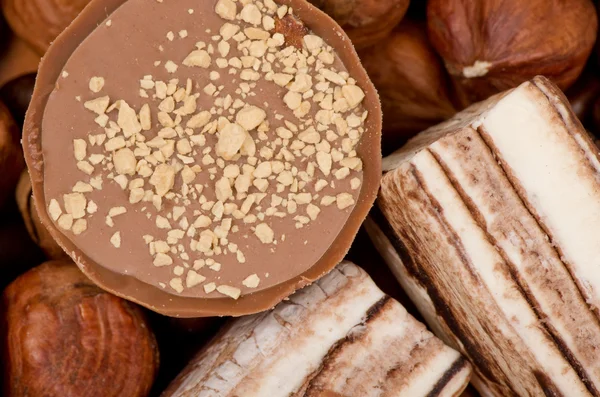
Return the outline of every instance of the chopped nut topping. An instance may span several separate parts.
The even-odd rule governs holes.
[[[274,238],[274,232],[267,224],[263,223],[258,225],[257,226],[255,232],[256,235],[262,243],[267,244],[269,244],[273,242]]]
[[[216,285],[214,282],[210,282],[212,283],[205,284],[203,288],[204,288],[205,293],[209,294],[210,293],[214,292],[216,289]]]
[[[180,278],[174,278],[170,280],[169,284],[175,291],[179,293],[183,292],[184,289],[182,281]]]
[[[236,122],[241,126],[247,131],[253,130],[259,126],[266,118],[266,112],[259,108],[254,106],[250,106],[239,111],[236,117]]]
[[[241,149],[247,136],[247,133],[239,124],[231,123],[224,127],[219,136],[219,140],[216,146],[216,154],[226,160],[231,160]]]
[[[111,244],[116,248],[120,248],[121,244],[121,239],[120,232],[115,232],[110,239]]]
[[[215,11],[220,17],[224,19],[233,21],[235,19],[236,15],[237,8],[234,2],[230,0],[219,0],[216,5]]]
[[[291,228],[320,227],[318,217],[346,210],[355,204],[362,182],[362,162],[356,150],[366,127],[367,113],[362,105],[366,94],[345,69],[336,53],[321,37],[309,31],[288,6],[277,6],[272,0],[217,0],[213,11],[222,19],[219,29],[198,31],[186,26],[172,26],[156,46],[163,55],[147,64],[148,72],[135,77],[133,91],[140,100],[96,96],[103,92],[114,92],[114,82],[102,77],[92,77],[86,87],[82,87],[78,105],[88,110],[95,129],[73,140],[74,164],[81,173],[62,196],[48,201],[48,213],[61,229],[77,235],[96,232],[90,219],[99,216],[114,248],[121,248],[123,230],[117,229],[131,220],[132,213],[144,215],[152,227],[142,236],[127,235],[128,244],[144,244],[147,249],[149,268],[162,267],[170,275],[156,284],[180,294],[189,288],[209,294],[215,291],[236,300],[241,294],[240,285],[253,290],[259,287],[261,280],[253,268],[240,267],[238,284],[222,285],[219,274],[234,261],[251,267],[255,258],[248,256],[248,247],[254,244],[262,251],[277,252],[282,245],[297,244],[293,236],[283,234],[280,222],[287,222]],[[107,202],[104,198],[115,186],[123,194]],[[175,46],[190,45],[182,55],[169,52]],[[263,92],[280,93],[280,97],[264,97]]]
[[[78,235],[84,232],[87,228],[87,221],[84,219],[79,219],[75,221],[73,225],[72,230],[75,235]]]
[[[186,287],[188,288],[192,288],[202,283],[207,279],[203,276],[199,274],[195,271],[193,270],[189,270],[187,274],[186,281]]]
[[[105,97],[102,97],[85,102],[84,105],[85,108],[92,111],[97,114],[100,115],[104,114],[108,108],[110,100],[108,96],[103,96]]]
[[[218,292],[222,294],[230,297],[236,300],[240,297],[241,293],[241,290],[237,288],[226,285],[221,285],[216,288]]]
[[[65,230],[70,230],[73,224],[73,219],[72,215],[68,214],[62,214],[58,219],[58,223],[59,227]]]
[[[74,142],[74,155],[76,159],[76,160],[80,161],[85,159],[87,151],[87,144],[85,140],[81,139],[75,139]]]
[[[253,274],[249,276],[241,283],[245,286],[249,288],[257,288],[260,282],[260,278],[255,274]]]
[[[100,77],[92,77],[90,80],[89,84],[89,88],[92,92],[97,93],[99,93],[103,88],[105,83],[104,78]]]
[[[50,201],[49,208],[49,213],[52,220],[57,221],[61,215],[62,214],[62,210],[57,200],[53,199]]]

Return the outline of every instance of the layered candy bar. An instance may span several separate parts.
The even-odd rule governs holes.
[[[255,397],[319,396],[342,397],[409,396],[413,397],[438,396],[458,396],[467,385],[472,367],[459,353],[445,345],[409,314],[399,303],[383,293],[363,270],[352,263],[344,262],[316,283],[299,291],[271,311],[235,320],[191,361],[187,367],[161,396],[166,397]]]
[[[599,151],[572,112],[564,95],[548,79],[537,77],[516,88],[471,107],[444,123],[423,132],[401,149],[384,160],[384,174],[378,207],[366,226],[380,251],[435,333],[448,343],[463,352],[474,365],[474,382],[483,396],[600,396],[600,319],[598,309],[600,294],[600,174]]]

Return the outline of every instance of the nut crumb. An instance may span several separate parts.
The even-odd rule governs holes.
[[[202,283],[207,279],[203,276],[199,274],[195,271],[193,270],[189,270],[186,279],[186,287],[188,288],[192,288]]]
[[[253,288],[251,289],[257,288],[260,282],[260,278],[255,274],[253,274],[249,276],[241,283],[248,288]]]
[[[72,232],[76,235],[78,235],[84,232],[87,228],[87,221],[84,219],[79,219],[74,222],[72,229]]]
[[[272,229],[266,223],[262,223],[258,225],[257,225],[255,230],[255,234],[263,244],[270,244],[273,242],[274,238],[274,233]]]
[[[62,210],[60,207],[60,205],[56,199],[52,199],[50,202],[48,211],[50,216],[53,221],[57,221],[61,215],[62,214]]]
[[[170,287],[174,289],[176,292],[181,293],[182,293],[184,289],[182,281],[180,278],[172,278],[169,283]]]
[[[210,282],[212,283],[205,284],[203,288],[204,288],[205,293],[209,294],[210,293],[214,292],[216,289],[216,285],[214,282]]]
[[[111,244],[116,248],[120,248],[121,244],[121,237],[120,232],[117,232],[113,234],[110,240]]]
[[[241,290],[237,288],[226,285],[221,285],[216,288],[218,292],[222,294],[230,297],[236,300],[240,297],[241,293]]]
[[[105,84],[105,82],[104,78],[100,77],[92,77],[89,82],[89,88],[92,92],[97,93],[99,93],[103,88]]]
[[[65,230],[70,230],[73,224],[73,219],[72,215],[68,214],[62,214],[58,219],[58,223],[59,227]]]

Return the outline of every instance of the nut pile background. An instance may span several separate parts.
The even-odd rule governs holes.
[[[119,395],[120,390],[131,390],[128,395],[157,396],[185,365],[190,358],[219,328],[225,320],[216,318],[183,320],[163,317],[104,293],[85,281],[40,223],[31,199],[31,190],[19,144],[20,131],[35,79],[37,64],[50,43],[89,1],[85,0],[2,0],[3,17],[0,21],[0,207],[0,290],[4,290],[1,309],[0,344],[3,350],[4,391],[6,396],[21,396],[40,387],[51,395],[70,395],[83,386],[114,382],[115,389],[97,395]],[[390,0],[310,0],[335,19],[346,29],[359,51],[365,67],[380,92],[384,113],[383,154],[391,152],[416,133],[449,117],[474,102],[521,83],[539,74],[547,76],[565,90],[578,116],[590,132],[600,137],[600,53],[596,47],[597,29],[597,3],[590,0],[503,0],[430,0],[426,1]],[[362,231],[349,255],[352,260],[366,269],[385,292],[400,300],[415,315],[419,317]],[[15,346],[29,346],[48,361],[34,362]],[[74,374],[68,380],[53,375],[55,368],[68,368]],[[84,321],[75,321],[62,313],[87,313]],[[38,330],[42,323],[53,332],[18,333],[20,329]],[[102,326],[119,334],[119,340],[110,340],[110,333],[101,333]],[[65,354],[64,345],[55,341],[69,341],[69,355]],[[103,356],[112,364],[96,366]],[[76,369],[69,365],[74,356],[80,364]],[[127,359],[123,357],[122,346],[128,346]],[[29,308],[26,316],[20,314],[25,306]],[[89,343],[102,347],[90,350]],[[469,389],[465,395],[477,395]]]

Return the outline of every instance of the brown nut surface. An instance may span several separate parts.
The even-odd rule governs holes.
[[[28,396],[76,396],[97,397],[123,396],[134,397],[147,395],[153,382],[158,365],[158,352],[154,336],[148,327],[143,314],[137,306],[100,290],[85,277],[74,264],[65,261],[47,262],[21,276],[6,289],[3,296],[3,322],[7,330],[3,335],[5,378],[5,397]]]
[[[563,90],[569,87],[579,76],[593,48],[597,31],[597,17],[594,5],[590,0],[535,0],[530,1],[514,0],[490,0],[474,1],[452,0],[431,0],[428,4],[428,32],[433,45],[443,58],[450,73],[455,79],[465,99],[471,102],[482,100],[498,92],[512,88],[537,75],[543,75],[549,78]]]
[[[25,163],[22,150],[20,143],[20,132],[11,115],[8,109],[4,104],[0,102],[0,197],[0,207],[1,209],[14,194],[15,188],[21,173],[25,167]]]
[[[6,47],[3,51],[0,60],[0,86],[2,86],[14,79],[24,74],[36,72],[40,59],[40,55],[36,52],[24,41],[13,35],[9,35],[7,40]]]
[[[72,21],[89,2],[90,0],[2,0],[2,7],[6,20],[14,32],[41,54],[45,53],[50,44]]]
[[[26,111],[29,105],[33,91],[36,75],[35,73],[26,73],[15,78],[9,81],[0,88],[0,100],[4,102],[9,109],[14,119],[19,126],[22,127]]]
[[[424,28],[416,23],[404,22],[386,39],[379,44],[361,52],[360,54],[363,65],[378,90],[382,103],[384,118],[383,143],[383,152],[388,153],[399,148],[402,143],[415,134],[452,116],[457,111],[450,98],[449,79],[439,58],[428,42]]]
[[[53,238],[46,228],[41,222],[33,200],[31,181],[28,172],[24,171],[22,174],[16,189],[16,199],[18,207],[28,232],[31,238],[42,250],[48,259],[68,259],[69,257]]]
[[[409,0],[308,0],[312,3],[323,10],[338,22],[345,30],[355,46],[359,49],[368,47],[375,44],[388,35],[403,18],[409,6]]]

